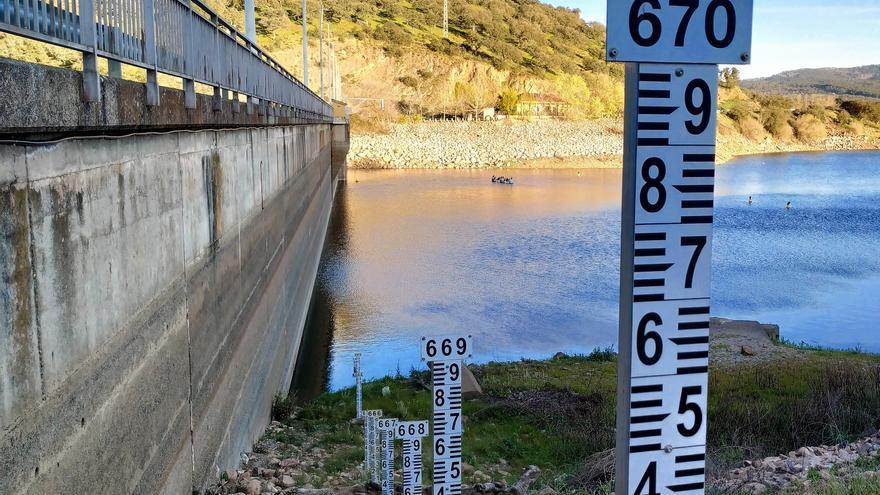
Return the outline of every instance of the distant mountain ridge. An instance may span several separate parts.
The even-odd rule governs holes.
[[[826,94],[863,97],[867,98],[880,99],[880,65],[870,65],[850,68],[833,68],[803,69],[783,72],[779,74],[765,78],[746,80],[742,82],[742,86],[758,92],[785,94]]]

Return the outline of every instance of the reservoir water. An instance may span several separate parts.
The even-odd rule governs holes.
[[[421,335],[468,333],[474,336],[477,362],[549,357],[559,351],[572,354],[615,345],[617,330],[621,170],[514,170],[502,172],[515,178],[514,186],[493,184],[489,179],[496,170],[458,170],[350,171],[347,184],[341,185],[317,284],[314,307],[304,351],[312,368],[324,369],[324,377],[306,377],[313,387],[336,389],[352,384],[351,365],[354,352],[362,352],[365,376],[372,378],[420,368],[418,345]],[[817,345],[880,352],[880,334],[877,327],[880,299],[880,152],[756,156],[739,159],[718,168],[716,179],[716,212],[714,228],[712,316],[779,324],[784,339]]]

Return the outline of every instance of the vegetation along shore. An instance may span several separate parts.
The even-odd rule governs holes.
[[[880,419],[880,357],[852,351],[834,351],[792,345],[778,340],[778,329],[772,325],[713,319],[712,327],[707,468],[711,494],[880,494],[880,438],[876,428]],[[548,360],[493,363],[470,367],[482,387],[482,393],[465,402],[464,473],[465,493],[610,494],[613,486],[613,460],[616,383],[616,354],[605,349],[583,356],[567,356],[561,353]],[[362,426],[354,421],[355,395],[352,388],[324,394],[300,408],[281,400],[274,405],[275,420],[238,470],[229,470],[211,492],[217,494],[280,492],[329,495],[377,492],[378,487],[366,482],[360,464],[363,459]],[[382,409],[387,417],[427,419],[431,412],[428,371],[413,370],[406,376],[387,377],[364,385],[365,409]],[[430,454],[425,452],[425,485],[430,486]]]

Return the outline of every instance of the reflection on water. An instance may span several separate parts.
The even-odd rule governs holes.
[[[350,171],[345,193],[339,196],[318,281],[315,322],[309,333],[319,333],[329,340],[329,387],[337,388],[351,384],[352,353],[362,351],[367,378],[418,368],[418,338],[424,334],[466,332],[474,335],[477,361],[546,357],[558,351],[577,353],[615,344],[617,332],[620,170],[516,170],[514,187],[490,183],[491,171],[407,171]],[[880,287],[880,222],[878,216],[880,193],[880,154],[851,153],[747,158],[718,170],[714,253],[713,315],[779,323],[786,338],[842,347],[857,346],[880,352],[880,339],[873,330],[873,316],[880,308],[876,294]],[[308,352],[326,356],[327,347]],[[786,201],[793,202],[793,210],[783,209]]]

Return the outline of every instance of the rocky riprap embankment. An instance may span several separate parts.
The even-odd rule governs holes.
[[[388,134],[353,135],[348,156],[349,167],[357,168],[463,168],[510,165],[538,159],[584,157],[598,158],[622,154],[621,123],[613,121],[546,121],[533,122],[507,121],[440,121],[393,125]]]
[[[388,134],[353,134],[348,159],[349,167],[367,169],[523,167],[545,168],[566,167],[580,168],[603,167],[619,167],[623,147],[622,130],[623,125],[621,120],[575,121],[542,120],[533,122],[515,121],[434,121],[392,125]],[[760,141],[753,141],[732,130],[718,134],[716,157],[720,164],[736,156],[764,153],[877,149],[880,145],[876,139],[862,136],[832,135],[820,143],[805,143],[798,141],[780,141],[769,137]]]
[[[761,494],[785,488],[793,485],[807,489],[815,481],[831,479],[830,470],[834,468],[838,476],[845,475],[848,468],[860,460],[869,461],[880,457],[880,433],[846,445],[839,446],[802,447],[785,455],[775,456],[753,461],[746,461],[743,467],[730,471],[723,480],[715,483],[716,487],[729,491],[754,494]],[[870,478],[880,477],[880,471],[865,471],[858,474],[863,477]]]

